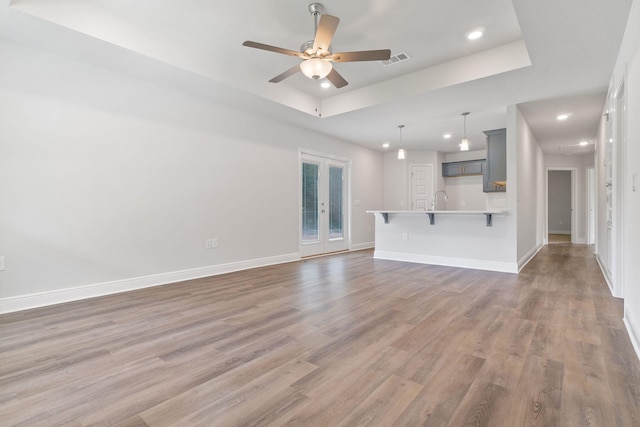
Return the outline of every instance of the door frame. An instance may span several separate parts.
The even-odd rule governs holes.
[[[311,245],[303,245],[302,240],[302,164],[306,156],[323,159],[326,162],[334,161],[344,164],[345,169],[344,174],[344,178],[347,182],[344,186],[343,202],[344,228],[344,238],[346,245],[345,250],[351,250],[351,175],[352,163],[351,159],[329,154],[301,148],[298,151],[298,194],[297,198],[298,202],[298,212],[297,235],[299,251],[299,257],[304,257],[322,255],[334,251],[325,251],[324,248],[327,242],[322,241],[323,251],[318,253],[312,253],[304,248]]]
[[[577,213],[577,183],[576,176],[577,168],[569,167],[547,167],[545,175],[545,229],[544,240],[545,244],[548,244],[549,224],[548,225],[549,218],[548,214],[549,210],[549,171],[570,171],[571,185],[571,243],[576,245],[576,235],[577,225],[576,221]]]
[[[626,167],[627,138],[626,131],[628,119],[627,114],[627,101],[626,74],[616,89],[612,99],[613,106],[612,131],[612,149],[611,156],[613,189],[612,194],[612,241],[609,249],[612,261],[610,266],[613,285],[612,293],[615,297],[624,298],[625,294],[624,267],[624,250],[625,242],[624,223],[625,201],[624,197],[625,189],[625,184],[624,180]]]
[[[597,176],[595,167],[590,167],[586,169],[587,177],[586,176],[587,196],[587,244],[592,245],[597,249]]]
[[[408,198],[407,203],[407,207],[410,210],[416,210],[413,205],[413,182],[412,171],[414,167],[431,167],[431,180],[432,192],[429,196],[429,202],[430,204],[433,197],[433,193],[436,187],[436,169],[434,163],[412,163],[408,165],[408,190],[407,194]],[[428,203],[427,210],[428,210],[429,205]]]

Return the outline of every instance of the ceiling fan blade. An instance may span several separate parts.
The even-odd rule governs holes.
[[[257,42],[250,41],[246,41],[242,44],[245,46],[259,49],[273,52],[287,55],[301,57],[305,56],[300,52],[273,46]]]
[[[370,61],[389,60],[391,53],[390,49],[385,49],[381,50],[358,51],[350,52],[342,52],[336,53],[325,58],[334,62],[347,62],[366,61]]]
[[[319,53],[318,50],[324,53],[328,53],[335,32],[340,21],[337,17],[325,14],[322,14],[320,18],[318,26],[314,40],[313,49],[314,52]]]
[[[297,65],[269,80],[269,82],[273,83],[277,83],[291,76],[299,71],[300,71],[300,69],[299,65]]]
[[[341,88],[347,85],[348,83],[336,70],[334,67],[332,70],[326,77],[336,88]]]

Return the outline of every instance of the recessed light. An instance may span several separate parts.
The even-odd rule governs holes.
[[[330,82],[324,81],[321,83],[321,87],[325,89],[330,88],[331,86]]]
[[[449,139],[453,136],[452,135],[451,133],[445,133],[444,135],[443,133],[443,138],[448,139]]]
[[[567,120],[569,118],[570,114],[568,114],[562,113],[564,114],[559,114],[556,118],[558,119],[556,120],[562,121]]]
[[[466,36],[469,40],[475,40],[481,38],[483,35],[483,29],[479,28],[477,29],[475,29],[467,33]]]
[[[385,148],[389,148],[390,144],[387,142],[386,142],[382,144],[382,147]]]
[[[588,141],[582,141],[578,144],[581,146],[585,146],[589,144]]]

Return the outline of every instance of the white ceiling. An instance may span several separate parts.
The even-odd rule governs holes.
[[[322,1],[327,13],[341,18],[333,43],[333,52],[391,48],[392,54],[406,52],[412,59],[386,67],[379,62],[341,63],[333,64],[349,83],[347,87],[323,89],[300,73],[275,85],[268,80],[298,63],[300,59],[241,46],[247,39],[298,51],[302,43],[313,38],[313,19],[307,8],[310,0],[263,0],[248,3],[231,0],[0,0],[0,37],[178,89],[212,100],[379,150],[387,140],[396,149],[399,141],[398,125],[404,123],[403,144],[406,148],[454,152],[462,135],[462,112],[468,111],[467,132],[473,149],[485,148],[482,131],[506,126],[506,105],[519,104],[545,153],[579,154],[593,150],[593,146],[576,147],[581,140],[593,141],[632,0],[482,0],[394,0]],[[464,35],[478,26],[486,30],[483,38],[469,42]],[[563,111],[572,115],[561,124],[554,117]],[[454,135],[449,141],[441,137],[446,131]]]

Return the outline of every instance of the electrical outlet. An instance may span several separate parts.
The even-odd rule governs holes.
[[[205,242],[205,248],[208,249],[212,248],[214,246],[212,246],[213,244],[212,239],[206,239]]]
[[[402,240],[406,241],[410,238],[409,237],[408,233],[404,232],[402,235]]]
[[[0,256],[0,271],[4,271],[5,269],[5,256]]]

